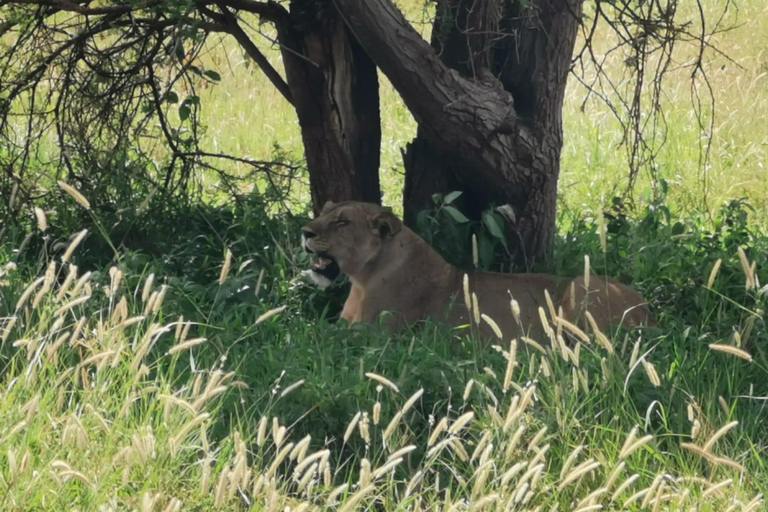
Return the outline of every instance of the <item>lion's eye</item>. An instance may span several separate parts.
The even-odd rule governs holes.
[[[345,225],[349,224],[349,221],[340,219],[333,222],[334,225],[338,227],[347,226]]]

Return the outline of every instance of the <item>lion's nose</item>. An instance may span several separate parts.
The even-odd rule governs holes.
[[[310,228],[305,226],[301,228],[303,234],[306,239],[308,239],[312,238],[316,236],[316,233]]]

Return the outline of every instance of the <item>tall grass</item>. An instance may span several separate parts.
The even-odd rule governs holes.
[[[255,375],[237,358],[216,355],[217,333],[231,328],[219,314],[191,320],[178,316],[178,303],[160,276],[134,277],[113,266],[101,275],[82,271],[69,262],[47,259],[40,277],[2,261],[2,373],[0,391],[0,481],[3,509],[82,510],[358,510],[368,506],[391,510],[712,510],[757,511],[765,507],[761,493],[768,489],[762,411],[749,405],[755,399],[738,376],[750,376],[759,390],[768,373],[764,348],[741,338],[712,340],[670,367],[663,339],[671,333],[636,333],[599,344],[604,335],[596,332],[568,345],[562,340],[573,327],[558,322],[537,345],[500,339],[497,347],[464,346],[474,363],[448,386],[430,386],[428,373],[443,356],[434,354],[456,343],[450,331],[429,328],[393,339],[358,330],[336,330],[368,347],[361,357],[338,357],[339,344],[287,318],[290,310],[265,304],[247,327],[255,336],[252,357],[266,358],[272,330],[296,339],[282,348],[294,363],[281,369],[275,360],[266,362],[272,376]],[[301,430],[302,414],[281,420],[277,404],[310,401],[309,416],[325,390],[333,389],[341,367],[353,367],[342,386],[357,390],[355,400],[340,410],[340,425],[329,437]],[[228,250],[212,288],[222,290],[241,268]],[[754,284],[744,308],[761,304],[751,260],[741,252],[744,282]],[[331,361],[317,374],[301,367],[317,359]],[[709,376],[692,386],[677,374]],[[254,409],[250,391],[270,396]],[[390,345],[396,356],[391,365],[385,355]],[[320,377],[323,386],[316,395],[311,389]],[[708,287],[722,278],[714,271]],[[265,389],[264,380],[278,379]]]

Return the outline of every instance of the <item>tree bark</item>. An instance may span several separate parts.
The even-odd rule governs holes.
[[[381,131],[378,78],[376,65],[351,35],[337,12],[328,3],[321,0],[291,0],[290,15],[278,28],[287,82],[299,120],[309,174],[312,201],[317,214],[326,201],[360,200],[379,203],[381,198],[379,178]]]
[[[510,241],[517,263],[530,266],[539,257],[549,253],[555,230],[556,195],[562,137],[562,108],[565,85],[580,17],[582,0],[534,0],[524,9],[519,2],[494,0],[443,0],[438,3],[438,17],[431,46],[419,36],[390,0],[334,0],[344,19],[364,49],[388,77],[419,124],[418,135],[406,153],[405,219],[412,224],[418,210],[427,207],[437,179],[438,187],[464,190],[465,212],[476,216],[491,204],[512,206],[516,219],[510,226]]]

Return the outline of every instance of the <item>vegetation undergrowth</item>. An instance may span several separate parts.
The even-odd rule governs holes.
[[[302,281],[301,271],[307,266],[297,238],[301,218],[269,217],[257,198],[244,198],[222,208],[178,207],[178,218],[167,211],[150,209],[132,219],[130,231],[86,203],[79,216],[57,218],[58,204],[36,212],[36,225],[12,234],[23,247],[5,244],[0,252],[0,366],[0,498],[3,510],[183,510],[290,510],[379,508],[389,510],[761,510],[767,485],[764,432],[768,363],[765,324],[767,238],[751,223],[749,206],[737,200],[724,206],[717,217],[675,218],[662,195],[640,210],[620,202],[595,217],[571,214],[548,269],[568,276],[584,272],[584,255],[593,270],[633,283],[649,297],[661,327],[640,332],[581,333],[549,316],[551,337],[532,342],[505,339],[490,347],[463,340],[447,328],[429,324],[393,337],[373,327],[350,328],[332,323],[345,292],[343,284],[321,292]],[[488,224],[468,227],[466,233],[493,237]],[[463,243],[445,249],[460,258]],[[55,224],[73,217],[84,225]]]

